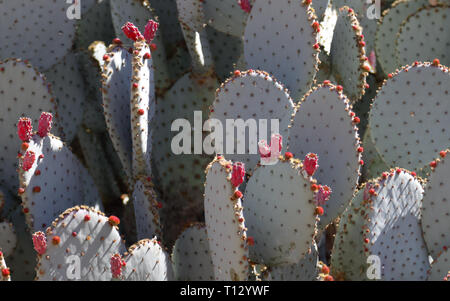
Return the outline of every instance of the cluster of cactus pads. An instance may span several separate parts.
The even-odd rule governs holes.
[[[337,0],[110,0],[54,1],[0,0],[0,281],[19,280],[163,281],[168,280],[449,280],[450,274],[450,99],[450,35],[450,2],[446,0],[411,0],[381,1]],[[177,119],[189,124],[186,139],[180,140]],[[230,130],[228,120],[243,121]]]

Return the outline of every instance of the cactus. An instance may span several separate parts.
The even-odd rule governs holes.
[[[443,34],[444,30],[450,26],[450,22],[448,18],[450,11],[450,5],[440,4],[436,6],[430,6],[421,8],[404,20],[399,29],[396,40],[396,55],[399,66],[409,64],[416,60],[431,61],[435,58],[440,59],[442,64],[447,66],[450,65],[450,57],[448,53],[448,46],[450,43],[450,38]],[[422,24],[433,24],[433,27],[430,29]],[[432,47],[423,47],[423,45],[432,45]]]
[[[425,189],[424,197],[421,205],[422,223],[423,235],[429,251],[432,257],[436,258],[437,254],[441,251],[443,247],[450,244],[450,237],[447,230],[450,226],[450,220],[448,217],[450,213],[450,206],[447,201],[449,187],[445,184],[448,178],[448,173],[450,170],[447,156],[450,151],[448,149],[440,152],[439,158],[434,160],[430,163],[432,170],[429,180]]]
[[[22,205],[27,218],[28,225],[32,231],[44,230],[62,211],[73,206],[85,204],[95,206],[100,210],[103,205],[98,203],[100,198],[94,183],[87,171],[60,139],[49,133],[52,125],[52,115],[43,111],[39,120],[38,132],[22,143],[22,155],[19,161],[19,172],[20,184],[19,193],[22,198]],[[21,129],[19,121],[19,133]]]
[[[315,201],[315,193],[318,189],[316,181],[303,172],[304,162],[284,156],[276,165],[261,165],[256,168],[246,187],[245,196],[245,208],[244,215],[248,229],[248,235],[254,239],[254,246],[250,246],[250,257],[253,261],[271,266],[286,264],[296,264],[307,254],[316,233],[316,220],[322,208]]]
[[[214,272],[206,228],[205,224],[193,224],[182,232],[175,242],[172,256],[174,275],[176,281],[210,281],[214,280]]]
[[[37,253],[38,262],[36,268],[36,280],[44,281],[59,280],[112,280],[112,275],[110,268],[110,258],[112,254],[124,252],[124,246],[117,227],[117,218],[113,216],[108,218],[102,213],[93,208],[84,206],[78,207],[79,206],[68,209],[57,218],[47,230],[43,233],[34,235],[45,235],[46,240],[39,240],[35,239],[35,249],[38,249],[37,243],[41,244],[40,249],[42,249],[42,244],[46,244],[45,252],[41,254]]]
[[[244,34],[244,53],[248,68],[263,70],[272,74],[279,80],[284,83],[289,90],[292,98],[297,101],[301,96],[309,90],[317,70],[318,60],[318,50],[313,47],[317,42],[317,35],[320,30],[320,25],[317,20],[310,5],[310,1],[290,0],[283,0],[268,2],[261,0],[256,0],[251,11]],[[295,45],[289,45],[292,40],[298,41]]]
[[[17,241],[17,237],[14,229],[13,224],[7,221],[4,221],[0,222],[0,249],[6,257],[12,254],[14,251],[16,247]]]
[[[362,148],[359,139],[356,117],[350,108],[349,101],[342,91],[342,86],[335,86],[326,81],[321,85],[317,86],[307,93],[297,107],[290,126],[290,133],[287,150],[297,157],[302,158],[310,152],[318,154],[320,167],[314,175],[319,182],[330,186],[333,192],[330,199],[324,206],[324,216],[321,217],[319,225],[323,228],[337,217],[345,208],[347,204],[352,197],[358,181]]]
[[[242,201],[241,200],[243,194],[238,189],[243,180],[245,173],[240,162],[233,163],[225,160],[222,156],[217,156],[208,166],[206,170],[205,195],[204,203],[205,209],[205,221],[209,244],[214,270],[214,280],[225,280],[229,281],[233,280],[242,281],[247,280],[248,276],[248,247],[252,242],[248,240],[243,213]]]
[[[10,269],[6,266],[6,263],[4,258],[4,254],[0,251],[0,271],[2,275],[1,276],[0,281],[11,281],[10,273]]]
[[[223,128],[220,130],[215,128],[214,131],[223,131],[223,149],[215,149],[216,153],[220,154],[224,154],[231,160],[244,162],[248,172],[251,172],[259,161],[259,156],[256,151],[258,142],[262,139],[266,140],[270,138],[271,134],[278,133],[285,137],[288,137],[288,125],[290,116],[293,114],[294,108],[293,102],[289,95],[282,85],[275,79],[265,72],[257,70],[250,70],[246,71],[236,71],[234,76],[225,81],[217,91],[215,100],[211,107],[210,120],[219,120]],[[231,137],[227,133],[231,130],[227,128],[229,123],[226,119],[237,120],[241,119],[245,122],[257,121],[253,130],[250,122],[247,130],[243,128]],[[280,125],[278,129],[274,128],[274,122]],[[267,121],[265,126],[262,125],[261,121]],[[256,129],[258,137],[253,136]],[[235,149],[229,150],[229,146],[233,146]],[[214,121],[209,126],[215,127]],[[235,141],[233,145],[231,141]]]
[[[157,202],[156,194],[152,187],[152,184],[149,183],[150,180],[142,177],[136,182],[133,192],[133,203],[136,223],[137,237],[139,239],[158,237],[158,239],[162,237],[159,215],[159,210],[162,205],[161,202]]]
[[[449,264],[450,260],[449,256],[450,252],[448,251],[448,247],[445,247],[437,256],[435,260],[433,262],[431,266],[431,268],[428,272],[428,276],[427,280],[430,281],[449,281],[450,277],[450,273]]]
[[[411,66],[405,66],[395,74],[391,74],[384,83],[373,102],[369,117],[369,124],[373,141],[382,158],[390,167],[399,166],[416,171],[424,166],[434,158],[435,154],[447,146],[449,137],[444,125],[450,122],[447,112],[449,104],[443,100],[448,98],[448,87],[450,83],[450,75],[447,67],[440,65],[438,60],[434,60],[433,63],[428,62],[422,63],[416,62]],[[424,98],[428,105],[425,107]],[[408,128],[406,132],[402,129]]]
[[[251,10],[251,4],[254,0],[250,1],[246,0],[226,0],[222,1],[206,0],[204,3],[204,11],[205,17],[209,25],[219,31],[236,37],[241,38],[244,33],[246,23],[249,13],[249,9]],[[239,2],[248,2],[248,4],[243,4]],[[246,9],[242,9],[243,5]]]

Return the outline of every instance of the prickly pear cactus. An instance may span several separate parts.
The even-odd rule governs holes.
[[[48,227],[53,220],[66,209],[78,205],[86,204],[101,209],[100,197],[92,179],[84,167],[65,144],[58,138],[49,133],[52,119],[50,114],[44,112],[39,121],[38,131],[22,143],[22,150],[19,162],[19,174],[20,184],[19,193],[22,198],[22,205],[27,218],[28,225],[32,231],[41,231]],[[20,120],[19,122],[19,134],[22,129]]]
[[[303,172],[303,165],[301,161],[282,157],[276,165],[262,165],[257,167],[247,184],[245,194],[245,215],[248,236],[253,237],[254,245],[250,247],[250,257],[252,261],[271,266],[287,264],[296,264],[308,253],[317,230],[316,227],[318,206],[315,201],[316,182]]]
[[[319,85],[306,94],[304,98],[299,104],[291,121],[288,145],[288,151],[293,153],[296,158],[303,158],[310,152],[317,154],[319,159],[319,167],[314,175],[318,182],[330,186],[333,192],[324,206],[324,214],[320,219],[320,226],[324,227],[335,219],[344,210],[346,205],[352,197],[358,181],[362,148],[360,144],[357,125],[358,120],[350,108],[349,101],[342,91],[342,86],[335,86],[326,81],[323,85]]]
[[[136,182],[133,191],[133,203],[136,222],[137,238],[140,239],[157,237],[162,238],[159,214],[159,210],[161,203],[157,201],[156,194],[149,180],[141,176]]]
[[[170,257],[160,244],[156,239],[146,239],[138,242],[132,246],[130,248],[127,255],[123,259],[125,265],[123,273],[123,280],[130,281],[166,281],[173,280],[173,272]]]
[[[6,265],[5,259],[3,254],[0,250],[0,270],[1,274],[0,281],[11,281],[10,272],[10,270]]]
[[[14,229],[13,224],[7,221],[3,221],[1,222],[0,223],[0,251],[2,251],[5,257],[6,256],[7,257],[13,253],[15,248],[16,248],[17,242],[17,237]]]
[[[223,154],[232,160],[244,162],[248,172],[251,172],[259,161],[258,144],[260,140],[270,140],[271,134],[280,134],[284,137],[289,137],[288,126],[290,117],[294,111],[294,106],[292,100],[284,87],[266,72],[251,70],[247,71],[235,71],[234,76],[225,81],[217,91],[215,100],[211,108],[210,119],[210,126],[224,137],[221,149],[216,148],[215,153]],[[237,119],[247,123],[248,129],[244,126],[237,126]],[[220,121],[222,126],[218,128],[215,120]],[[230,119],[235,121],[230,127]],[[229,149],[231,145],[234,149]]]
[[[270,73],[287,86],[293,99],[298,101],[301,96],[309,90],[312,84],[318,67],[318,49],[314,47],[318,41],[317,35],[320,30],[320,26],[308,1],[294,0],[284,0],[272,1],[256,0],[250,13],[245,30],[244,41],[244,53],[248,68],[263,70]],[[297,42],[292,44],[293,39]]]
[[[219,1],[211,0],[201,1],[204,3],[203,7],[205,16],[207,23],[217,30],[230,35],[241,38],[243,36],[246,23],[251,8],[243,9],[238,2],[242,0],[225,0]],[[249,2],[255,2],[253,1],[246,1]]]
[[[369,117],[369,124],[373,142],[386,163],[390,166],[400,166],[413,170],[418,170],[433,160],[436,153],[447,147],[450,136],[450,132],[446,130],[446,125],[450,123],[450,116],[447,112],[450,108],[450,102],[447,101],[450,89],[450,74],[447,67],[440,65],[438,59],[431,62],[415,63],[411,66],[405,66],[399,72],[389,75],[374,100]]]
[[[386,75],[390,73],[395,72],[396,68],[400,67],[396,58],[396,41],[398,32],[402,23],[407,17],[415,12],[420,8],[428,4],[429,0],[399,0],[394,2],[390,8],[384,11],[376,30],[376,34],[375,47],[377,55],[377,59]],[[412,61],[407,62],[409,65]],[[424,59],[421,56],[420,59]]]
[[[450,44],[450,37],[444,33],[450,26],[450,20],[448,17],[450,13],[450,5],[439,4],[435,6],[430,6],[421,8],[416,12],[410,15],[400,26],[396,41],[396,55],[399,65],[403,65],[410,64],[416,60],[431,61],[436,58],[440,59],[441,63],[447,66],[450,66],[450,56],[448,52],[448,48]],[[431,27],[423,26],[430,23]]]
[[[437,254],[441,251],[444,246],[450,245],[450,237],[448,229],[450,228],[450,221],[449,217],[450,213],[450,205],[447,200],[450,190],[449,186],[447,182],[449,178],[450,166],[449,159],[446,157],[449,156],[449,150],[445,150],[440,152],[439,158],[432,161],[432,171],[430,176],[429,176],[422,203],[422,227],[425,241],[432,257],[436,258]]]
[[[245,281],[248,277],[248,243],[242,205],[242,192],[238,191],[238,186],[242,183],[245,172],[242,168],[242,164],[227,161],[221,156],[217,156],[208,166],[206,170],[205,195],[204,201],[205,211],[205,221],[209,244],[214,270],[214,280],[241,281]]]
[[[364,151],[362,155],[362,159],[364,163],[362,170],[362,176],[365,179],[369,179],[376,178],[384,171],[389,169],[389,168],[381,156],[378,152],[373,143],[370,133],[370,128],[367,128],[364,135],[362,144],[364,148]]]
[[[71,280],[108,281],[112,279],[112,274],[110,268],[110,257],[116,253],[123,253],[125,249],[117,227],[118,221],[116,216],[107,217],[102,213],[93,208],[84,206],[78,207],[68,209],[59,216],[45,232],[38,232],[33,235],[34,247],[38,254],[38,262],[36,268],[36,280],[42,281]]]
[[[437,254],[436,258],[433,262],[431,266],[431,268],[428,272],[428,276],[427,280],[430,281],[449,281],[450,279],[450,252],[446,246],[442,251]]]
[[[0,61],[0,92],[2,96],[2,100],[0,103],[0,125],[2,129],[0,132],[0,145],[2,149],[0,153],[0,159],[3,163],[1,168],[0,177],[0,186],[12,192],[16,192],[18,187],[19,182],[17,178],[17,155],[19,151],[20,140],[17,136],[17,120],[22,116],[29,116],[36,124],[42,111],[52,112],[56,112],[55,102],[44,76],[41,74],[26,61],[18,59],[8,59],[4,61]]]
[[[214,272],[206,228],[205,224],[197,224],[192,225],[183,231],[176,241],[173,250],[172,257],[175,280],[180,281],[210,281],[214,280]]]
[[[314,242],[310,249],[307,253],[305,257],[303,258],[296,264],[277,266],[269,269],[270,276],[264,280],[277,281],[313,281],[317,280],[319,272],[318,261],[318,251],[317,246]]]
[[[379,262],[378,271],[381,280],[426,280],[427,272],[430,267],[427,247],[422,232],[420,222],[420,210],[423,193],[422,186],[415,174],[399,168],[388,171],[371,183],[371,187],[368,191],[368,199],[364,207],[366,211],[365,222],[363,228],[363,238],[365,257],[376,256]]]
[[[366,81],[365,80],[370,68],[366,61],[365,43],[364,38],[363,31],[354,12],[351,8],[345,6],[339,9],[338,19],[337,20],[330,51],[332,71],[338,83],[344,87],[345,93],[354,103],[364,95]]]
[[[12,1],[2,0],[0,3],[0,15],[2,15],[0,22],[0,41],[2,41],[0,48],[0,59],[5,59],[10,57],[14,57],[31,60],[29,61],[42,72],[48,69],[64,57],[71,48],[75,38],[76,22],[76,15],[73,15],[72,5],[66,4],[66,1],[55,1],[49,2],[45,0],[28,1],[24,0]],[[51,19],[51,23],[47,22]]]

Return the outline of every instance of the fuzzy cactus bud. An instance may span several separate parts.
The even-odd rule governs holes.
[[[248,236],[246,240],[248,245],[250,246],[254,246],[255,242],[253,237],[252,236]]]
[[[10,270],[9,268],[6,268],[2,269],[2,276],[5,277],[5,278],[10,276]]]
[[[248,13],[250,13],[252,8],[252,7],[249,0],[239,0],[239,4],[242,10],[243,10]]]
[[[315,172],[319,166],[317,163],[318,163],[318,155],[314,153],[308,153],[305,157],[303,164],[303,170],[310,176],[312,176]]]
[[[36,157],[34,152],[32,151],[27,151],[24,156],[23,159],[22,169],[25,171],[27,171],[31,169],[35,161]]]
[[[334,281],[334,278],[332,276],[328,275],[324,277],[324,281]]]
[[[293,154],[290,152],[286,152],[285,155],[285,159],[288,160],[292,159],[293,158]]]
[[[34,248],[39,255],[43,255],[46,251],[47,247],[47,240],[45,234],[42,232],[40,231],[33,234],[32,237]]]
[[[122,269],[124,265],[124,261],[122,259],[120,254],[113,254],[110,259],[111,271],[113,278],[117,279],[121,276],[122,272]]]
[[[324,214],[324,210],[321,206],[317,206],[319,207],[316,207],[315,212],[316,215],[322,216]]]
[[[330,272],[330,270],[328,266],[324,264],[321,269],[321,272],[324,274],[328,275]]]
[[[19,119],[18,124],[18,134],[19,138],[23,141],[28,141],[31,139],[33,130],[32,126],[32,122],[30,118],[23,117]]]
[[[258,147],[261,157],[262,158],[266,158],[270,157],[270,148],[266,141],[264,140],[260,140],[259,144],[258,142]]]
[[[154,38],[158,29],[159,25],[159,23],[158,23],[153,20],[149,20],[146,26],[145,27],[144,35],[146,42],[150,45]]]
[[[315,195],[317,204],[321,206],[325,205],[325,204],[329,199],[332,192],[331,188],[325,185],[323,186],[319,186],[319,189]]]
[[[245,175],[245,164],[241,162],[235,162],[233,165],[232,171],[231,182],[234,187],[237,187],[243,183]]]
[[[38,131],[38,133],[40,137],[44,137],[47,136],[50,131],[52,127],[52,114],[47,112],[42,112],[39,120]]]
[[[128,38],[134,41],[140,40],[144,39],[144,37],[140,32],[138,28],[133,24],[131,22],[127,22],[121,29]]]
[[[59,236],[54,236],[52,239],[53,246],[54,245],[59,245],[59,244],[61,240]]]

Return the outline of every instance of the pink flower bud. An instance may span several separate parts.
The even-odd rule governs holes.
[[[140,40],[144,38],[137,27],[133,24],[129,22],[127,22],[121,29],[128,38],[134,41]]]
[[[282,149],[282,143],[283,137],[279,134],[273,134],[271,138],[271,151],[277,158],[280,154]]]
[[[319,186],[319,190],[317,192],[315,198],[316,196],[317,205],[322,206],[328,201],[332,192],[331,188],[325,185],[323,186]]]
[[[31,139],[33,130],[32,126],[32,122],[30,118],[27,118],[23,117],[19,119],[18,124],[18,134],[19,138],[23,141],[28,141]]]
[[[52,114],[47,112],[42,112],[39,120],[38,131],[38,133],[40,137],[44,137],[47,136],[50,131],[52,127]]]
[[[231,182],[234,187],[238,187],[239,185],[243,183],[244,178],[245,174],[245,164],[240,162],[237,162],[233,164],[232,173]]]
[[[34,248],[39,255],[43,255],[46,251],[47,247],[47,240],[45,234],[42,232],[40,231],[33,234],[32,237]]]
[[[269,146],[267,144],[265,140],[261,140],[258,144],[258,148],[261,155],[261,158],[269,158],[271,154],[271,150]]]
[[[125,266],[125,262],[122,259],[120,254],[115,254],[111,256],[110,260],[111,270],[113,278],[118,279],[121,275],[123,266]]]
[[[315,172],[319,166],[317,163],[318,163],[318,158],[317,154],[312,153],[308,153],[305,157],[303,164],[303,170],[310,176],[312,176]]]
[[[27,151],[24,156],[23,158],[23,162],[22,167],[24,171],[26,171],[30,170],[34,163],[36,158],[35,153],[32,151]]]
[[[239,4],[242,10],[243,10],[248,13],[250,13],[252,8],[252,7],[249,0],[239,0]]]
[[[150,45],[154,38],[158,29],[159,25],[159,23],[158,23],[153,20],[149,20],[146,26],[145,27],[144,35],[145,39],[149,45]]]

